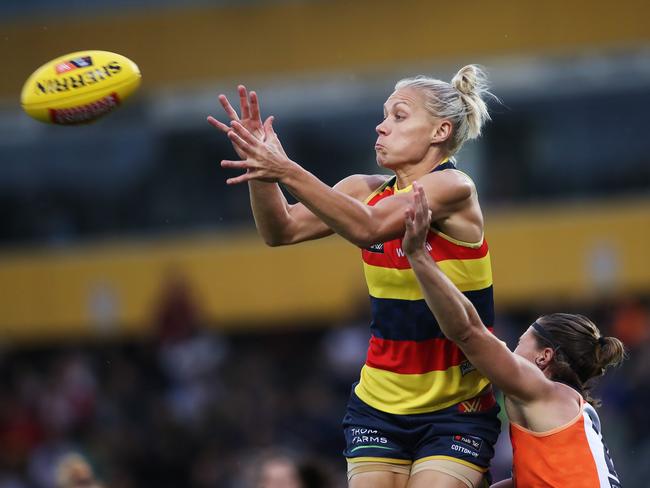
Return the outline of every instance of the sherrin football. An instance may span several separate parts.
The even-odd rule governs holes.
[[[70,53],[52,60],[37,69],[27,80],[22,89],[21,100],[23,108],[28,115],[42,122],[65,125],[81,124],[91,122],[108,113],[121,104],[138,88],[141,80],[140,70],[134,62],[124,56],[106,51],[91,50]]]

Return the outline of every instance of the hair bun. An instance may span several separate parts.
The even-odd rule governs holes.
[[[467,139],[473,139],[478,137],[485,122],[490,119],[487,106],[484,97],[490,95],[487,76],[484,70],[479,65],[471,64],[460,69],[452,79],[451,84],[453,88],[457,90],[465,107],[465,112],[468,123],[468,128]]]
[[[480,66],[473,64],[461,68],[453,78],[451,82],[452,86],[464,95],[473,96],[480,96],[488,90],[487,76],[484,70]]]

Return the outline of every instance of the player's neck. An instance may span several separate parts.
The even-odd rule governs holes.
[[[397,178],[397,188],[402,189],[406,188],[418,179],[434,170],[438,166],[448,160],[448,156],[442,153],[435,152],[435,155],[426,158],[418,163],[405,165],[394,170]]]

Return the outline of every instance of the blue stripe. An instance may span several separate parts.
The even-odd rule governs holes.
[[[444,337],[435,318],[424,300],[413,301],[394,299],[381,299],[370,296],[372,317],[371,328],[372,334],[376,337],[389,340],[411,340],[420,341]],[[482,321],[488,328],[494,325],[493,286],[480,290],[464,292],[465,296],[471,301],[477,310]]]

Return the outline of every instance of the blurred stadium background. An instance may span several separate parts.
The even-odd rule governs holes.
[[[647,118],[650,111],[650,3],[574,0],[480,2],[261,0],[7,1],[0,9],[0,488],[48,488],[56,486],[56,472],[63,455],[79,453],[107,487],[248,487],[268,453],[286,453],[298,462],[304,487],[344,487],[343,441],[340,424],[348,391],[363,361],[369,335],[367,303],[358,251],[337,237],[292,248],[267,249],[255,233],[245,187],[228,188],[218,162],[233,155],[227,140],[204,122],[207,113],[223,118],[216,97],[221,91],[234,98],[236,84],[242,82],[259,92],[264,113],[276,115],[276,128],[289,155],[330,184],[352,173],[376,172],[373,146],[382,104],[398,78],[423,72],[447,80],[465,63],[485,64],[502,105],[492,104],[493,119],[481,140],[467,145],[457,160],[479,186],[494,266],[498,334],[511,345],[534,317],[548,311],[582,312],[595,319],[603,331],[626,341],[631,358],[601,383],[603,429],[625,487],[647,487],[650,476],[650,257],[650,141]],[[105,49],[123,54],[138,62],[144,76],[140,92],[123,108],[91,126],[50,127],[27,118],[18,107],[21,84],[34,69],[55,56],[82,49]],[[510,450],[505,431],[492,469],[497,480],[508,475]]]

